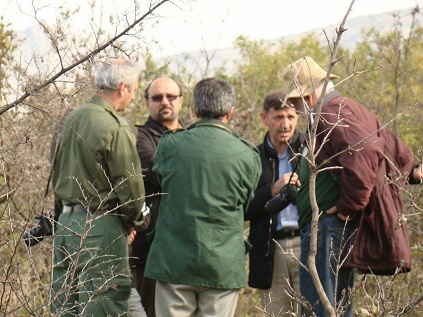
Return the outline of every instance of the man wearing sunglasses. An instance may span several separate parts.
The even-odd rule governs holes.
[[[146,193],[146,204],[150,207],[151,217],[149,225],[147,229],[137,233],[135,240],[132,246],[132,255],[134,258],[132,262],[132,272],[135,285],[141,297],[142,304],[146,312],[148,317],[155,317],[155,280],[144,277],[145,264],[150,246],[146,238],[146,234],[154,229],[158,213],[161,196],[157,194],[162,192],[156,173],[152,172],[153,161],[153,157],[160,139],[165,131],[170,130],[180,129],[184,127],[178,117],[183,101],[182,90],[179,84],[171,78],[162,77],[154,80],[148,85],[145,91],[145,100],[150,114],[145,124],[141,126],[137,126],[138,133],[137,140],[137,148],[143,169],[144,181]]]

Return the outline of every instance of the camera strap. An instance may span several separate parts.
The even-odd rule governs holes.
[[[75,108],[69,108],[71,109],[67,109],[56,126],[58,126],[58,128],[54,134],[53,135],[53,141],[55,137],[56,139],[55,148],[54,150],[53,157],[51,161],[51,165],[49,174],[48,178],[44,195],[44,200],[47,198],[50,184],[56,159],[58,153],[60,141],[64,124],[68,116],[74,109]],[[44,204],[43,204],[41,212],[42,215],[44,215]]]
[[[301,157],[299,157],[296,161],[295,166],[294,166],[288,182],[288,184],[291,183],[292,178],[294,174],[298,167],[299,163],[301,159]]]
[[[300,156],[296,161],[295,166],[294,166],[288,183],[290,183],[292,179],[293,175],[297,169],[299,165],[301,158]],[[303,157],[307,156],[307,155],[309,151],[309,150],[306,146],[303,148],[302,155]]]

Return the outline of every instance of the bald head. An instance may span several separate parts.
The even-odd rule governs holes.
[[[180,85],[172,79],[167,77],[160,77],[150,83],[145,91],[145,96],[150,116],[156,121],[167,127],[169,129],[174,129],[178,128],[178,115],[181,108],[183,99]]]

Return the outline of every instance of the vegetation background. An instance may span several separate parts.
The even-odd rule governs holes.
[[[52,240],[48,239],[33,247],[27,247],[20,241],[24,230],[33,224],[34,218],[42,213],[51,213],[53,206],[51,191],[45,198],[45,191],[50,170],[50,144],[54,129],[67,109],[80,105],[93,94],[92,81],[93,70],[99,62],[110,56],[124,56],[136,59],[142,64],[140,87],[137,101],[123,114],[137,124],[143,123],[148,116],[142,92],[151,80],[160,76],[173,76],[183,85],[184,103],[181,115],[186,125],[196,120],[192,108],[192,90],[196,82],[204,77],[217,76],[225,78],[235,86],[237,93],[237,108],[231,123],[241,136],[256,144],[260,144],[266,131],[259,118],[263,98],[271,90],[284,87],[281,73],[287,64],[303,56],[312,56],[320,65],[328,65],[330,37],[327,43],[321,41],[321,34],[311,33],[275,42],[253,40],[242,34],[233,45],[239,56],[229,64],[224,60],[219,67],[210,67],[216,51],[201,51],[194,59],[188,54],[175,61],[171,57],[158,59],[138,41],[142,33],[142,20],[154,14],[154,9],[168,1],[156,1],[145,13],[137,10],[116,20],[111,19],[104,24],[116,25],[116,33],[106,31],[105,25],[93,25],[93,29],[85,34],[72,34],[68,19],[74,12],[65,10],[59,14],[55,24],[51,25],[38,21],[50,46],[48,50],[33,54],[29,62],[24,62],[16,53],[21,43],[14,30],[0,19],[0,263],[0,316],[48,316]],[[389,21],[390,28],[361,27],[361,40],[352,48],[342,47],[338,55],[340,59],[333,70],[344,81],[337,87],[343,94],[356,100],[370,109],[414,150],[416,161],[422,161],[423,109],[423,33],[421,8],[417,6],[412,10],[392,14]],[[357,274],[355,296],[355,316],[423,316],[423,244],[422,236],[423,204],[422,185],[405,187],[404,198],[414,264],[412,272],[391,277],[379,277]],[[240,297],[236,316],[259,316],[264,314],[257,308],[258,302],[253,289],[246,288]],[[406,30],[403,25],[404,18],[412,21]]]

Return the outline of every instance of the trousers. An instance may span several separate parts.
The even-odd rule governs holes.
[[[294,312],[298,314],[299,310],[298,304],[290,298],[287,294],[290,288],[299,291],[299,265],[298,261],[300,257],[300,236],[296,237],[276,240],[274,248],[274,256],[273,265],[272,284],[271,288],[267,290],[259,290],[262,307],[269,316],[277,316],[284,317],[293,315],[288,312]],[[295,259],[282,252],[292,252],[296,259]]]
[[[156,280],[156,294],[155,298],[156,316],[161,317],[233,317],[235,312],[239,293],[239,289],[220,289],[189,285],[173,284]]]
[[[142,306],[143,306],[148,317],[155,317],[155,287],[156,281],[152,279],[148,278],[144,276],[145,263],[141,263],[131,269],[133,280],[136,288],[141,297]]]
[[[330,215],[318,221],[318,241],[316,261],[316,266],[319,277],[325,292],[333,306],[335,305],[344,313],[343,317],[352,317],[352,292],[354,285],[354,269],[348,267],[348,253],[353,243],[354,239],[356,225],[354,221],[346,222],[342,221],[335,215]],[[321,303],[310,275],[304,268],[300,267],[299,275],[300,279],[300,291],[302,296],[313,306],[313,310],[317,317],[327,317],[327,313]],[[308,224],[300,230],[301,242],[301,254],[300,259],[302,264],[307,265],[310,248],[310,238],[311,224]],[[303,307],[301,311],[303,316],[310,316],[311,312]]]
[[[105,214],[97,215],[81,210],[67,212],[60,215],[56,227],[54,239],[54,260],[52,284],[52,297],[51,312],[60,316],[107,317],[128,316],[128,301],[131,291],[131,283],[128,258],[128,239],[123,223],[118,216]]]

